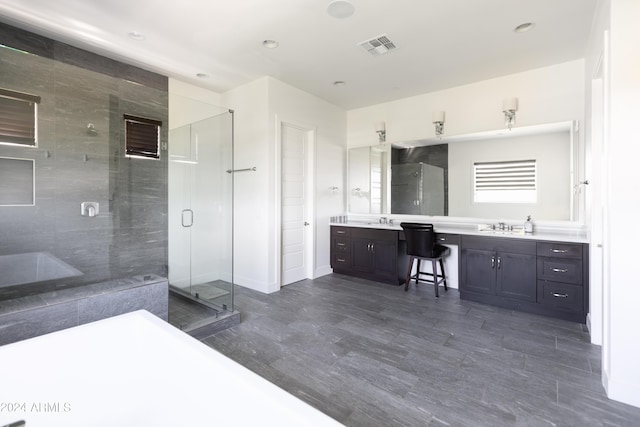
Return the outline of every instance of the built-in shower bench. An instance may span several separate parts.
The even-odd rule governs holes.
[[[6,300],[0,300],[0,345],[11,343],[98,320],[142,309],[146,310],[166,321],[168,317],[168,282],[166,278],[154,275],[144,275],[98,283]]]

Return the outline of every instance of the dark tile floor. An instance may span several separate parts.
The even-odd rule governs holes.
[[[348,426],[640,426],[640,409],[609,400],[605,395],[600,378],[600,347],[589,344],[589,336],[582,325],[483,305],[460,300],[457,291],[451,290],[436,300],[429,285],[413,286],[405,293],[402,288],[336,275],[291,284],[279,292],[268,295],[236,287],[236,306],[242,314],[242,323],[203,340],[207,344]]]

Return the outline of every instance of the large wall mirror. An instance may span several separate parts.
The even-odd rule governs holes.
[[[478,133],[349,149],[348,174],[348,212],[354,214],[397,214],[523,220],[529,214],[536,220],[559,221],[575,221],[579,194],[576,190],[577,151],[575,145],[574,121]]]

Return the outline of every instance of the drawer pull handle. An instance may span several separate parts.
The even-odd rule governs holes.
[[[338,234],[346,234],[346,232],[345,231],[341,231],[339,230],[335,232]]]
[[[552,292],[551,295],[556,298],[567,298],[568,296],[568,294],[563,294]]]
[[[337,243],[337,246],[345,246],[345,243]]]
[[[345,259],[339,258],[337,258],[337,261],[340,262],[345,262]]]
[[[439,239],[440,241],[444,241],[447,239],[443,237],[440,237]]]
[[[555,268],[551,268],[552,271],[558,273],[566,273],[569,271],[566,269],[561,269]]]
[[[551,250],[550,248],[551,252],[556,253],[566,253],[570,252],[568,250],[554,249],[552,248]]]
[[[495,267],[495,257],[492,257],[491,260],[491,268],[494,269]]]

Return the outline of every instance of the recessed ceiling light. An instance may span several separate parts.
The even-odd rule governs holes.
[[[528,22],[521,24],[516,27],[515,26],[514,32],[519,33],[527,32],[528,31],[532,29],[535,25],[535,23],[531,22]]]
[[[334,81],[333,84],[335,86],[343,86],[347,83],[344,81]]]
[[[128,36],[132,39],[137,41],[141,41],[145,40],[146,37],[143,34],[136,31],[132,31],[128,33]]]
[[[335,18],[342,19],[352,16],[355,10],[354,6],[350,2],[342,0],[335,0],[330,3],[327,8],[327,13],[331,16]]]
[[[262,43],[262,44],[265,48],[274,49],[278,47],[279,45],[280,44],[276,41],[274,40],[264,40]]]
[[[202,73],[198,73],[195,75],[199,78],[205,78],[209,77],[208,74]]]

